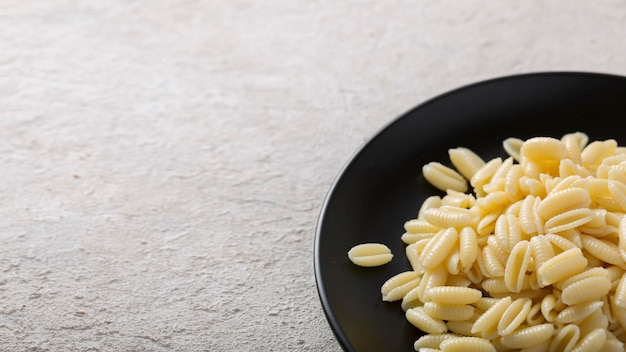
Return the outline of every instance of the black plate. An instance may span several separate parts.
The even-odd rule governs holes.
[[[479,83],[455,90],[420,105],[386,126],[358,151],[336,179],[324,203],[317,228],[315,247],[315,273],[319,295],[328,321],[341,346],[348,351],[413,351],[413,343],[422,333],[408,323],[398,303],[381,302],[380,286],[390,277],[410,268],[404,253],[405,245],[400,239],[405,221],[416,216],[421,202],[428,196],[440,193],[425,182],[420,169],[426,162],[437,161],[450,165],[446,150],[459,146],[469,147],[485,159],[505,155],[501,143],[507,137],[528,138],[534,136],[560,137],[565,133],[580,131],[587,133],[591,140],[615,138],[622,146],[626,140],[626,77],[601,74],[571,73],[540,73],[506,77]],[[385,243],[395,255],[391,263],[377,268],[358,268],[347,259],[347,252],[352,246],[366,242]]]

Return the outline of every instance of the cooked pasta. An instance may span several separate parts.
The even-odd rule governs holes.
[[[484,160],[470,149],[459,147],[447,150],[452,167],[436,162],[427,163],[422,169],[425,180],[446,194],[429,196],[421,205],[415,218],[406,220],[401,240],[406,244],[406,255],[412,270],[397,274],[383,284],[381,291],[383,301],[400,301],[408,322],[428,334],[415,341],[415,350],[440,351],[623,351],[626,338],[626,149],[612,139],[591,142],[584,132],[572,132],[561,137],[507,138],[502,145],[507,156]],[[359,265],[385,264],[392,254],[374,243],[365,247],[355,246],[348,257]]]

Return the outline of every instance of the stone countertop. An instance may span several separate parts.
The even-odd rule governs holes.
[[[313,241],[319,209],[335,176],[356,149],[386,123],[422,101],[456,87],[484,79],[525,72],[574,70],[626,74],[626,6],[620,1],[441,1],[322,1],[286,0],[254,1],[130,0],[93,1],[0,0],[0,351],[340,351],[319,304],[313,273]]]

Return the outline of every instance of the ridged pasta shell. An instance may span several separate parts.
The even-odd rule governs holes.
[[[466,192],[468,188],[467,182],[463,176],[456,172],[456,171],[437,162],[431,162],[422,167],[422,174],[427,181],[437,188],[443,191],[450,189],[461,192]]]

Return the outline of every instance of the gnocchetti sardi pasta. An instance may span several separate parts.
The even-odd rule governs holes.
[[[390,278],[380,289],[384,301],[399,301],[409,323],[426,333],[412,346],[418,351],[623,351],[626,339],[626,149],[612,139],[592,141],[584,132],[572,132],[558,138],[542,136],[525,139],[511,137],[502,141],[503,155],[486,161],[467,147],[449,148],[450,164],[435,160],[422,168],[424,179],[445,193],[428,197],[421,205],[415,218],[406,221],[401,239],[406,245],[406,255],[411,269]],[[392,254],[378,247],[360,248],[354,246],[351,258],[358,265],[382,264]]]

